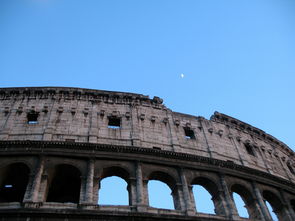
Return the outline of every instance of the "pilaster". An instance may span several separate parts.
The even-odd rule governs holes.
[[[226,182],[224,174],[219,174],[220,180],[221,185],[223,190],[224,198],[222,196],[223,206],[224,204],[226,209],[227,207],[227,216],[232,219],[234,220],[239,219],[239,216],[234,202],[227,185]]]
[[[38,202],[38,195],[40,188],[40,186],[42,175],[44,168],[44,157],[40,157],[38,160],[38,164],[34,172],[30,177],[28,187],[26,191],[25,196],[24,202]]]
[[[179,174],[181,179],[182,187],[183,196],[183,200],[185,204],[185,208],[187,215],[191,215],[195,214],[195,205],[193,200],[192,202],[191,196],[193,196],[193,194],[190,194],[190,191],[187,182],[184,172],[182,168],[179,169]],[[192,193],[192,190],[191,191]]]
[[[258,204],[260,207],[260,209],[262,213],[262,220],[268,221],[272,221],[272,219],[268,209],[266,205],[259,189],[256,182],[254,181],[252,181],[252,185],[256,198],[257,198]]]
[[[142,175],[142,167],[140,162],[136,162],[135,164],[136,174],[136,199],[137,211],[145,212],[149,204],[148,201],[148,196],[147,181],[144,181]]]

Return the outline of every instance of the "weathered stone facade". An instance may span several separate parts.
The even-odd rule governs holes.
[[[295,161],[294,152],[285,144],[261,130],[231,117],[217,112],[209,119],[173,112],[162,104],[162,100],[157,97],[151,98],[139,94],[72,88],[40,88],[0,88],[0,220],[207,220],[246,220],[239,217],[232,196],[233,191],[240,194],[245,202],[251,220],[272,220],[264,201],[270,202],[280,220],[287,221],[295,220]],[[99,184],[103,178],[114,175],[123,178],[128,184],[129,206],[107,206],[97,205]],[[175,210],[156,209],[149,206],[147,184],[149,180],[159,180],[164,182],[171,188],[175,206]],[[209,191],[215,206],[216,215],[203,214],[196,211],[192,188],[193,183],[201,185]],[[20,182],[15,191],[2,190],[6,180],[13,182]],[[64,179],[70,179],[72,183],[64,194],[64,199],[60,197]]]

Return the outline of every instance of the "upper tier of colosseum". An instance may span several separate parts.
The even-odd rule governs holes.
[[[295,182],[295,160],[294,153],[287,145],[261,130],[234,118],[221,113],[215,112],[209,120],[202,117],[175,112],[167,108],[160,97],[150,98],[144,95],[131,93],[106,91],[76,88],[58,87],[25,87],[21,88],[0,88],[0,140],[26,140],[49,141],[61,141],[71,143],[90,143],[149,148],[160,150],[184,153],[228,161],[240,165],[263,171],[282,178]]]

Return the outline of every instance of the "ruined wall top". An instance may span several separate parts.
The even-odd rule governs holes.
[[[203,117],[174,112],[165,106],[162,99],[158,97],[151,98],[140,94],[108,91],[63,87],[22,87],[18,88],[0,88],[0,140],[9,141],[23,140],[44,141],[60,141],[70,143],[88,143],[149,148],[161,151],[169,151],[179,153],[185,153],[215,159],[219,159],[259,170],[295,182],[295,160],[294,153],[287,145],[261,130],[234,118],[217,112],[208,120]]]
[[[156,96],[154,96],[152,100],[148,96],[140,94],[124,92],[109,91],[79,88],[67,87],[18,87],[12,88],[0,88],[0,99],[9,99],[26,98],[24,97],[31,98],[38,98],[43,99],[47,98],[58,99],[81,99],[88,100],[94,102],[122,102],[130,104],[133,103],[148,103],[153,105],[159,105],[163,103],[162,99]]]

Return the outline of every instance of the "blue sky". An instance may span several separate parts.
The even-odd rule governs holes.
[[[216,110],[237,118],[264,130],[278,138],[294,149],[295,145],[294,126],[295,64],[295,3],[291,0],[222,0],[150,0],[146,1],[124,0],[79,1],[75,0],[1,0],[0,5],[0,61],[1,87],[16,86],[69,86],[120,91],[127,91],[162,97],[166,105],[174,111],[203,116],[207,118]],[[184,78],[179,77],[184,73]]]
[[[166,105],[174,111],[203,116],[209,118],[215,110],[237,118],[261,129],[283,141],[294,150],[295,146],[294,126],[295,64],[295,2],[291,0],[143,0],[90,0],[86,1],[70,0],[0,0],[0,87],[29,86],[68,86],[119,91],[126,91],[161,97]]]
[[[120,91],[127,91],[162,97],[166,105],[174,111],[203,116],[207,118],[216,110],[237,118],[264,130],[278,138],[294,149],[295,145],[294,129],[295,61],[295,3],[291,0],[221,0],[150,0],[146,1],[124,0],[90,0],[86,1],[70,0],[1,0],[0,5],[0,61],[1,87],[16,86],[69,86]],[[184,73],[184,78],[179,77]]]

